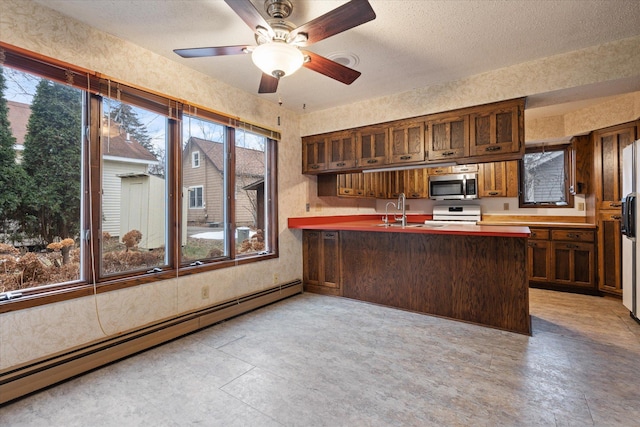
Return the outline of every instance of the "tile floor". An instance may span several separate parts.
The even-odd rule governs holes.
[[[531,289],[532,337],[515,334],[340,298],[303,294],[214,326],[17,401],[0,409],[0,425],[55,426],[178,426],[197,424],[205,426],[622,426],[640,426],[640,326],[631,320],[619,300]]]

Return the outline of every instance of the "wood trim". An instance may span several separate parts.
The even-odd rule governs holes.
[[[10,401],[113,362],[222,321],[295,295],[303,291],[300,279],[258,292],[233,299],[199,311],[172,319],[98,342],[24,366],[0,372],[0,405]]]

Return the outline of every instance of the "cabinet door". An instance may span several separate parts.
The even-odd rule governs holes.
[[[549,281],[550,275],[550,266],[551,262],[550,257],[550,242],[546,240],[534,240],[530,239],[528,242],[527,256],[528,260],[528,278],[530,281],[543,282]]]
[[[598,258],[598,289],[601,291],[618,295],[622,295],[621,270],[621,214],[618,210],[614,211],[599,211],[597,220]]]
[[[321,285],[330,288],[340,288],[340,271],[339,248],[339,233],[336,231],[322,231],[322,258],[323,262],[322,277],[322,281]]]
[[[470,114],[470,141],[469,156],[480,156],[520,152],[519,117],[520,108],[515,104],[514,106],[496,110]]]
[[[310,137],[308,138],[303,138],[303,173],[317,173],[325,170],[328,168],[327,155],[327,144],[324,137]]]
[[[375,172],[373,173],[369,173],[363,174],[368,178],[365,181],[365,193],[372,197],[383,199],[389,198],[390,188],[390,178],[391,172]]]
[[[321,269],[321,231],[311,231],[303,230],[303,279],[304,285],[319,285],[321,281],[320,273]]]
[[[390,156],[390,163],[397,164],[423,161],[425,157],[425,149],[424,138],[425,134],[424,127],[424,122],[402,122],[390,127],[389,133],[390,135],[390,145],[389,150]]]
[[[518,197],[518,161],[507,161],[505,162],[494,162],[478,164],[478,189],[479,197]]]
[[[593,145],[588,135],[572,137],[568,152],[569,158],[569,191],[572,195],[589,193],[591,185],[591,172],[593,168]]]
[[[411,199],[424,198],[428,198],[428,176],[427,169],[413,169],[411,170],[405,170],[403,179],[404,183],[404,191],[407,198]]]
[[[456,115],[452,116],[436,116],[427,123],[427,159],[430,161],[444,161],[457,158],[465,157],[469,155],[469,115],[463,115],[461,116]]]
[[[355,153],[355,135],[351,132],[341,132],[331,135],[328,139],[327,137],[329,148],[329,168],[334,170],[354,168],[356,164]]]
[[[594,288],[595,282],[594,274],[595,268],[595,249],[593,243],[552,241],[551,274],[551,280],[555,283],[564,285],[579,286],[589,288]]]
[[[380,126],[373,126],[361,129],[357,134],[356,145],[356,163],[361,168],[373,168],[382,166],[386,163],[387,145],[387,128]]]
[[[404,171],[392,171],[388,172],[389,176],[389,187],[390,191],[389,192],[388,197],[393,198],[399,198],[400,194],[404,192]]]
[[[352,173],[350,174],[339,174],[337,179],[338,193],[339,196],[357,197],[366,197],[365,192],[365,181],[364,174],[360,173]]]
[[[621,158],[623,148],[635,140],[636,132],[635,123],[623,125],[594,132],[594,164],[596,203],[597,209],[616,209],[621,207]]]

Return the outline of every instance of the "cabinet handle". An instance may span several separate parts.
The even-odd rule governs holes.
[[[580,238],[580,235],[576,233],[568,233],[567,236],[569,238]]]
[[[414,193],[410,194],[410,197],[415,198],[419,198],[420,196],[421,195],[417,193]]]
[[[347,164],[343,162],[340,162],[339,164],[338,162],[336,166],[341,167],[345,166]]]
[[[617,208],[623,206],[619,203],[610,203],[610,207],[615,208]]]
[[[325,237],[331,238],[335,237],[335,234],[333,233],[325,233]]]
[[[436,169],[434,172],[438,174],[442,173],[445,171],[442,169]]]
[[[491,146],[486,148],[485,147],[485,151],[491,152],[496,151],[502,150],[500,149],[503,147],[499,146]]]
[[[528,245],[530,247],[537,247],[537,244],[533,242],[529,242]]]
[[[564,246],[568,249],[575,249],[579,247],[578,245],[572,244],[567,244]]]
[[[530,238],[534,238],[537,237],[537,233],[536,232],[532,232],[530,235]]]
[[[345,195],[346,194],[349,194],[350,192],[350,190],[344,190]]]
[[[364,194],[363,191],[358,191],[357,194],[359,195],[363,195]]]
[[[450,151],[448,152],[444,152],[443,151],[442,156],[450,156],[455,154],[455,152],[454,151]]]
[[[400,160],[408,160],[412,158],[412,156],[402,156],[401,155]]]
[[[491,196],[494,196],[499,194],[501,193],[497,192],[493,191],[495,192],[491,192],[487,193]]]
[[[378,162],[379,161],[375,159],[371,159],[366,162],[369,164],[373,164]]]
[[[319,165],[312,165],[311,164],[310,169],[318,169],[319,167]]]
[[[464,172],[469,171],[469,168],[460,168],[459,170],[460,172]]]
[[[622,218],[621,215],[613,215],[612,214],[611,219],[616,220],[620,220]]]

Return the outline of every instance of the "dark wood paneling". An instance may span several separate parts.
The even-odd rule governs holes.
[[[350,232],[344,230],[341,234],[343,275],[343,295],[352,298],[461,320],[521,333],[530,334],[530,325],[526,261],[526,239],[512,238],[425,234]]]

